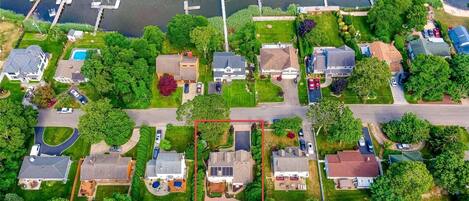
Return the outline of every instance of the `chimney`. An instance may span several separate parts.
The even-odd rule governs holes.
[[[193,55],[193,54],[190,50],[188,53],[187,51],[187,56],[192,59]]]
[[[285,155],[285,150],[281,149],[283,150],[279,150],[278,153],[280,156],[284,157]]]

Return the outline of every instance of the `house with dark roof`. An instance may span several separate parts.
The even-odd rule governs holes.
[[[389,155],[388,160],[389,164],[406,161],[418,161],[422,162],[423,160],[422,154],[418,151],[406,151],[399,154],[397,154]]]
[[[19,182],[18,183],[23,186],[24,189],[39,189],[42,181],[59,181],[65,183],[67,182],[69,172],[70,168],[72,162],[68,156],[25,156],[23,160],[20,171],[18,175]]]
[[[263,45],[260,51],[259,61],[261,74],[265,76],[280,77],[284,79],[296,79],[299,75],[299,65],[297,51],[291,44],[269,44],[267,45]]]
[[[226,185],[230,185],[233,187],[230,189],[238,189],[252,182],[254,177],[254,173],[253,169],[255,162],[252,158],[251,153],[244,150],[237,150],[239,151],[223,152],[211,152],[208,160],[207,177],[208,182],[213,183],[225,183]]]
[[[54,79],[58,82],[70,84],[74,83],[77,84],[82,83],[88,81],[81,72],[81,69],[85,61],[81,60],[75,60],[71,59],[69,60],[59,60],[57,66],[56,73],[55,71]]]
[[[348,46],[344,45],[344,46],[337,48],[323,47],[315,48],[312,57],[313,59],[312,63],[313,73],[320,74],[324,74],[329,77],[345,77],[350,76],[355,66],[355,51]]]
[[[440,38],[427,39],[419,38],[420,39],[413,40],[409,42],[407,46],[409,54],[411,59],[415,59],[417,56],[421,54],[426,55],[433,55],[445,57],[449,57],[451,56],[450,51],[450,46],[446,43]]]
[[[458,53],[463,54],[469,54],[469,34],[467,30],[464,26],[458,26],[451,29],[448,32],[448,33],[453,45]]]
[[[173,75],[175,80],[179,82],[179,84],[186,82],[196,82],[198,77],[199,58],[193,56],[191,52],[190,52],[185,55],[178,54],[170,55],[159,55],[156,59],[156,72],[159,78],[166,74]]]
[[[289,177],[295,178],[300,177],[305,178],[309,177],[309,160],[305,153],[298,147],[287,147],[287,148],[275,151],[272,151],[272,169],[274,177],[283,179],[284,178],[291,178]]]
[[[145,179],[150,180],[164,180],[168,181],[176,179],[186,179],[186,167],[184,155],[185,154],[173,152],[159,152],[157,159],[153,159],[147,162],[146,167],[145,175]]]
[[[39,81],[42,79],[43,73],[48,64],[49,59],[49,55],[44,52],[39,46],[35,45],[31,45],[25,49],[13,49],[7,59],[3,66],[3,74],[8,77],[9,80],[18,80],[24,83],[32,81]]]
[[[247,63],[244,57],[236,55],[232,52],[215,52],[213,56],[212,69],[213,71],[214,81],[218,82],[222,81],[243,80],[246,78],[246,71]]]
[[[336,185],[336,188],[343,189],[356,189],[369,188],[373,182],[375,178],[380,175],[379,164],[376,158],[373,154],[362,154],[358,151],[354,150],[349,150],[347,151],[341,151],[336,154],[332,154],[326,155],[325,161],[326,175],[328,179],[333,179]]]

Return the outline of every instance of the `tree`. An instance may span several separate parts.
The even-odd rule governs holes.
[[[56,26],[55,27],[51,27],[48,32],[47,37],[48,40],[53,41],[59,42],[63,42],[67,41],[67,37],[66,35],[61,29]]]
[[[259,52],[261,47],[261,43],[256,37],[256,29],[254,24],[253,23],[249,23],[244,26],[237,31],[232,35],[230,37],[230,44],[232,48],[236,53],[241,55],[247,58],[248,61],[252,63],[256,63],[257,59],[257,55],[259,55]]]
[[[82,138],[87,142],[92,143],[96,143],[103,140],[110,145],[121,145],[127,142],[132,133],[135,124],[131,118],[123,111],[119,109],[113,108],[108,99],[104,99],[89,103],[83,107],[84,114],[80,117],[78,127]]]
[[[176,91],[177,87],[177,82],[175,81],[173,76],[168,74],[164,74],[159,81],[158,86],[159,91],[161,95],[165,96],[169,96],[174,92]]]
[[[333,142],[340,142],[340,143],[344,142],[350,144],[358,141],[362,135],[362,124],[360,119],[355,119],[352,112],[347,106],[342,112],[339,116],[336,122],[332,124],[328,133],[327,140]]]
[[[33,130],[37,123],[38,112],[30,107],[24,107],[20,104],[18,104],[8,99],[0,99],[0,140],[0,165],[0,181],[0,194],[7,193],[10,188],[17,184],[17,174],[19,170],[21,158],[26,154],[26,148],[28,140],[34,135]]]
[[[130,41],[123,35],[117,32],[112,32],[110,33],[105,35],[104,39],[106,46],[112,47],[116,47],[125,48],[129,46],[130,45]]]
[[[295,131],[295,132],[301,129],[302,124],[302,120],[300,117],[296,116],[295,117],[289,118],[283,118],[275,122],[271,125],[271,128],[275,130],[274,131],[273,133],[278,136],[285,136],[287,128],[289,130]]]
[[[53,198],[48,201],[70,201],[68,199],[59,197],[55,197],[57,198]]]
[[[316,22],[313,20],[309,19],[305,19],[305,20],[301,22],[299,27],[298,28],[298,32],[301,37],[304,37],[307,33],[311,32],[314,27],[316,26]]]
[[[4,201],[24,201],[24,199],[20,196],[14,193],[7,193],[5,196]]]
[[[442,99],[448,85],[450,76],[450,70],[449,65],[443,57],[436,56],[430,55],[418,55],[412,63],[410,70],[410,76],[409,80],[405,83],[405,87],[408,93],[411,93],[413,97],[418,99],[431,100],[438,100]]]
[[[425,120],[419,118],[413,113],[405,113],[400,120],[393,120],[383,125],[383,132],[393,141],[403,143],[416,143],[425,140],[429,138],[430,126],[429,122]]]
[[[383,176],[378,177],[371,186],[372,200],[393,201],[397,200],[402,201],[412,201],[421,200],[421,195],[429,191],[433,185],[433,179],[430,173],[422,162],[406,161],[405,162],[393,163]]]
[[[195,44],[196,49],[203,54],[204,58],[208,59],[212,57],[210,56],[213,52],[221,50],[221,45],[222,47],[223,41],[222,34],[212,26],[206,26],[204,27],[197,27],[193,30],[191,31],[190,35],[190,39],[193,44]]]
[[[370,96],[374,92],[387,85],[391,76],[390,70],[388,65],[384,61],[380,61],[376,58],[366,58],[358,62],[352,73],[352,75],[349,79],[348,87],[357,93],[360,97],[365,98]]]
[[[49,85],[43,85],[45,86],[40,86],[35,89],[34,92],[34,97],[32,98],[32,102],[36,105],[41,108],[47,108],[53,100],[55,97],[55,93],[51,86]]]
[[[406,26],[410,28],[414,28],[417,30],[423,30],[427,22],[427,8],[424,6],[424,2],[421,0],[414,0],[414,5],[410,7],[406,16]]]
[[[187,48],[191,47],[190,36],[191,31],[197,27],[207,26],[208,22],[206,18],[202,16],[186,15],[178,14],[172,18],[169,22],[167,26],[168,28],[167,35],[172,45],[180,49]]]
[[[157,51],[160,52],[162,51],[163,45],[165,39],[165,35],[164,34],[158,26],[149,25],[144,28],[143,37],[149,44],[154,44]]]
[[[451,69],[452,67],[451,79],[462,92],[462,95],[467,96],[469,95],[469,55],[461,54],[457,54],[451,61]]]
[[[326,132],[327,131],[330,125],[334,123],[339,117],[341,111],[344,107],[343,103],[337,100],[330,98],[323,98],[316,104],[310,106],[307,113],[308,118],[310,118],[312,123],[315,127],[316,131],[316,135],[318,135],[321,129],[324,128]]]
[[[132,200],[130,196],[126,194],[117,193],[113,193],[112,197],[110,198],[104,198],[103,201],[130,201]]]
[[[343,78],[339,78],[339,79],[334,80],[331,85],[331,91],[336,95],[340,95],[347,87],[348,82],[347,79]]]
[[[467,193],[468,189],[465,187],[469,185],[469,163],[464,161],[464,157],[463,153],[456,153],[452,151],[446,151],[436,157],[431,163],[431,169],[434,177],[437,184],[445,189],[451,194],[456,194]]]
[[[453,149],[457,149],[453,145],[462,141],[461,136],[466,135],[464,129],[457,126],[444,126],[446,127],[438,126],[432,126],[430,130],[430,136],[427,142],[430,150],[434,155],[438,155],[447,150],[457,151]]]
[[[171,148],[172,146],[170,141],[165,139],[161,140],[160,146],[163,150],[167,151],[171,150]]]
[[[185,120],[189,125],[195,120],[212,120],[229,119],[230,110],[224,100],[222,96],[213,94],[207,95],[197,96],[192,100],[187,102],[180,106],[177,110],[177,119],[181,121],[181,120]],[[201,138],[206,141],[212,146],[218,145],[223,135],[229,128],[229,123],[200,123],[198,126],[198,130],[201,134]]]

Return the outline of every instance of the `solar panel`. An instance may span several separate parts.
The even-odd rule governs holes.
[[[233,168],[231,167],[211,167],[210,170],[210,175],[213,176],[233,176]],[[221,172],[221,175],[218,175],[219,172]]]

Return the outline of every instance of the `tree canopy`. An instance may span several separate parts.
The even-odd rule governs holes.
[[[308,118],[310,119],[312,123],[316,130],[316,135],[319,133],[322,128],[327,131],[331,124],[333,124],[339,117],[341,110],[345,107],[342,102],[339,101],[331,98],[323,98],[316,104],[310,106],[307,113]]]
[[[327,140],[333,142],[339,142],[352,143],[358,141],[362,135],[362,124],[360,119],[354,118],[353,113],[347,106],[339,115],[337,121],[333,122],[330,128],[328,133]]]
[[[256,63],[257,61],[257,55],[259,55],[260,50],[261,46],[261,42],[257,39],[256,34],[256,29],[254,24],[252,23],[248,23],[241,28],[232,35],[229,37],[231,47],[236,53],[246,57],[247,60],[252,63]]]
[[[208,21],[205,17],[201,16],[190,15],[184,14],[177,14],[169,21],[167,26],[168,28],[167,35],[171,44],[175,47],[180,49],[187,48],[192,46],[190,39],[190,35],[192,30],[193,30],[197,27],[208,26]]]
[[[421,200],[421,195],[429,191],[433,185],[433,179],[430,173],[426,168],[424,163],[412,161],[404,161],[406,162],[393,163],[389,168],[384,175],[377,178],[371,187],[372,197],[373,200],[390,201],[412,201]]]
[[[393,120],[384,124],[383,127],[383,131],[391,140],[395,142],[406,143],[416,143],[425,140],[429,138],[430,126],[429,122],[425,120],[419,118],[413,113],[405,113],[400,120]]]
[[[461,153],[465,150],[456,150],[459,146],[454,144],[462,142],[461,136],[468,134],[463,128],[456,126],[432,126],[430,130],[430,136],[428,140],[427,139],[428,146],[433,155],[438,155],[447,150],[451,150],[454,152]]]
[[[220,51],[223,43],[223,38],[221,32],[216,29],[212,26],[205,26],[201,27],[197,27],[193,30],[192,30],[190,34],[190,38],[191,42],[195,45],[196,49],[203,55],[205,59],[211,60],[213,52],[218,51]]]
[[[287,129],[296,132],[302,127],[302,120],[300,117],[296,116],[295,117],[289,118],[283,118],[275,122],[271,125],[271,128],[275,130],[274,131],[273,133],[278,136],[284,136],[287,134],[286,131]]]
[[[89,143],[96,143],[103,140],[109,145],[121,145],[127,142],[131,135],[135,124],[131,118],[124,111],[112,107],[109,100],[105,99],[89,103],[83,107],[84,114],[80,117],[78,127],[82,138]]]
[[[51,86],[49,85],[43,85],[45,86],[40,86],[35,89],[34,93],[34,97],[32,98],[32,102],[40,108],[47,108],[52,101],[55,97],[55,93]]]
[[[373,57],[374,58],[366,58],[362,60],[357,62],[356,66],[353,71],[352,75],[349,79],[348,87],[357,93],[360,97],[365,98],[369,96],[374,92],[387,85],[388,85],[391,75],[388,64],[383,61],[379,61],[378,59]]]
[[[451,61],[451,67],[452,71],[451,75],[451,79],[463,93],[462,95],[464,96],[468,96],[469,94],[469,55],[459,54],[458,53]]]
[[[465,187],[469,185],[469,162],[464,161],[464,157],[463,153],[458,153],[448,150],[439,155],[433,160],[431,162],[431,169],[437,184],[447,190],[450,194],[454,194],[469,193],[468,189]]]

